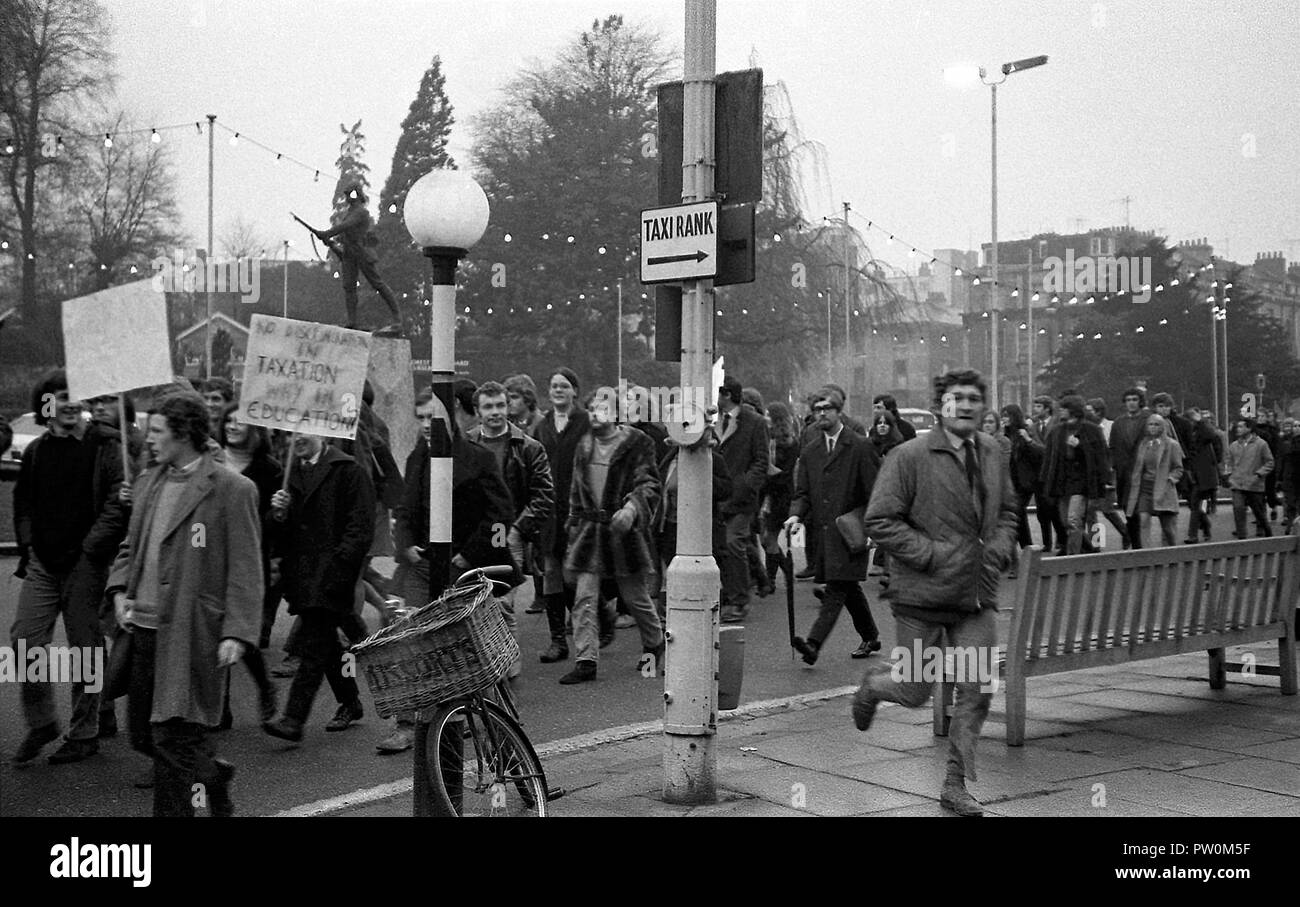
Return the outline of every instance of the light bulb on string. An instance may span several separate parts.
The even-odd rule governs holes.
[[[398,209],[396,203],[390,203],[388,209],[389,213],[396,213]]]
[[[956,268],[954,274],[956,277],[960,277],[964,275],[961,268]]]
[[[156,129],[152,129],[151,134],[150,141],[155,144],[159,144],[161,141],[161,137]]]
[[[511,243],[513,238],[511,233],[508,232],[503,235],[503,241],[506,243]]]
[[[597,248],[598,254],[605,255],[607,250],[603,244]]]
[[[113,147],[113,141],[111,135],[106,133],[103,144],[106,149]]]
[[[571,244],[575,243],[575,237],[572,235],[568,235],[566,238],[566,243]]]
[[[981,282],[979,277],[977,276],[973,279],[972,284],[974,286],[979,286]]]
[[[229,143],[231,147],[237,146],[240,135],[241,134],[237,132],[229,139]]]

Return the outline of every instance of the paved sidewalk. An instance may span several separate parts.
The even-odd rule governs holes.
[[[978,754],[979,780],[968,787],[993,816],[1300,816],[1300,697],[1280,695],[1277,677],[1230,677],[1227,689],[1213,692],[1204,678],[1208,658],[1200,653],[1028,680],[1026,746],[1012,749],[1005,745],[1004,694],[996,694]],[[828,691],[828,698],[723,719],[718,732],[718,803],[694,807],[670,805],[662,800],[662,737],[654,731],[561,754],[542,755],[550,781],[569,790],[551,809],[558,816],[947,816],[937,800],[946,760],[946,740],[932,736],[930,706],[914,710],[883,703],[869,732],[858,733],[849,716],[850,697],[842,691]],[[332,815],[410,815],[410,797],[407,793]],[[1275,643],[1235,648],[1234,655],[1253,651],[1259,664],[1277,664]]]

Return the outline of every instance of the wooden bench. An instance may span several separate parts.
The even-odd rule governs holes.
[[[1224,689],[1227,672],[1280,676],[1281,694],[1297,694],[1296,608],[1300,577],[1300,535],[1098,554],[1045,558],[1038,546],[1022,553],[1019,576],[1013,583],[1010,630],[1005,641],[1001,671],[1006,687],[1007,746],[1023,746],[1026,715],[1026,679],[1031,677],[1200,651],[1209,653],[1208,678],[1211,689]],[[1280,663],[1276,666],[1226,662],[1225,647],[1277,639]],[[945,681],[935,690],[934,721],[936,735],[947,735],[954,684]]]

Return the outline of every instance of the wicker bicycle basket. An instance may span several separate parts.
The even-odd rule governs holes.
[[[485,580],[450,590],[432,602],[351,647],[374,698],[377,713],[383,718],[424,709],[496,684],[519,654],[518,646],[508,629],[492,594],[491,581]]]

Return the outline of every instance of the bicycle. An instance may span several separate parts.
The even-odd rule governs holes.
[[[367,654],[373,661],[363,664],[379,711],[432,711],[425,738],[425,760],[434,795],[441,803],[441,814],[462,817],[546,816],[548,802],[564,794],[561,789],[549,789],[540,760],[519,721],[519,711],[503,673],[518,651],[491,603],[495,575],[510,573],[511,567],[483,567],[466,572],[435,601],[357,647],[358,655]]]

